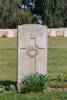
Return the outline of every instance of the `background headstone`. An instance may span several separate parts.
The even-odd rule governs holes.
[[[21,81],[25,75],[32,73],[39,72],[37,73],[46,74],[47,72],[47,27],[42,25],[33,24],[30,24],[26,25],[22,25],[18,26],[18,88],[20,92],[20,87]]]
[[[54,29],[56,30],[56,36],[59,37],[64,37],[64,28],[58,28]]]
[[[8,37],[14,37],[14,31],[10,29],[8,29]]]
[[[56,37],[56,30],[55,29],[51,29],[50,37]]]
[[[67,37],[67,29],[64,29],[64,37]]]

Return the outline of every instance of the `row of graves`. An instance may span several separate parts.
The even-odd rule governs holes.
[[[47,35],[50,37],[67,37],[67,28],[55,28],[51,29],[53,28],[48,28]],[[18,33],[18,30],[16,29],[0,29],[0,37],[4,37],[3,36],[10,38],[11,37],[17,37]]]
[[[53,37],[67,37],[67,28],[58,28],[54,29],[55,28],[51,29],[48,29],[48,36]]]

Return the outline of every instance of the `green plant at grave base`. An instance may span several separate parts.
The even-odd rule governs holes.
[[[17,83],[12,81],[0,81],[1,92],[2,91],[4,87],[4,90],[8,92],[11,91],[17,91]]]
[[[48,87],[48,81],[49,83],[48,78],[48,76],[46,75],[44,75],[36,73],[34,74],[26,75],[22,81],[21,87],[21,91],[25,93],[30,92],[44,92],[42,91]]]
[[[2,38],[6,38],[7,37],[4,33],[2,36]]]
[[[66,75],[67,72],[65,70],[62,74],[61,76],[60,73],[57,77],[57,81],[58,81],[62,84],[62,88],[64,88],[66,86],[67,88],[67,73]]]
[[[67,86],[67,73],[66,75],[67,72],[65,70],[62,74],[58,74],[56,78],[54,79],[50,79],[50,81],[49,86],[55,88],[66,88]]]
[[[6,85],[6,90],[9,91],[17,91],[17,89],[15,85],[11,84],[7,86]]]
[[[5,91],[5,87],[1,85],[0,88],[0,94],[4,92]]]

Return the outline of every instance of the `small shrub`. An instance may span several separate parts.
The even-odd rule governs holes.
[[[2,36],[2,38],[6,38],[7,37],[4,33]]]
[[[12,91],[16,90],[17,92],[17,82],[9,81],[0,81],[0,86],[1,86],[5,87],[5,91]]]
[[[17,89],[17,87],[13,84],[9,84],[11,85],[6,86],[6,91],[16,91]]]
[[[5,91],[5,87],[1,85],[0,88],[0,94],[4,92]]]
[[[44,75],[36,73],[34,74],[26,75],[22,81],[21,88],[21,92],[27,93],[28,92],[41,92],[39,91],[43,92],[43,90],[47,88],[48,84],[48,79],[47,75]]]
[[[16,87],[14,85],[10,85],[10,90],[12,91],[16,91]]]

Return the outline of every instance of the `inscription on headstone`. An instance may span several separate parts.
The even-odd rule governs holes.
[[[30,24],[26,25],[22,25],[18,26],[18,88],[20,91],[20,87],[21,81],[25,75],[32,73],[39,72],[37,73],[46,74],[47,72],[47,27],[42,25],[34,24]]]

